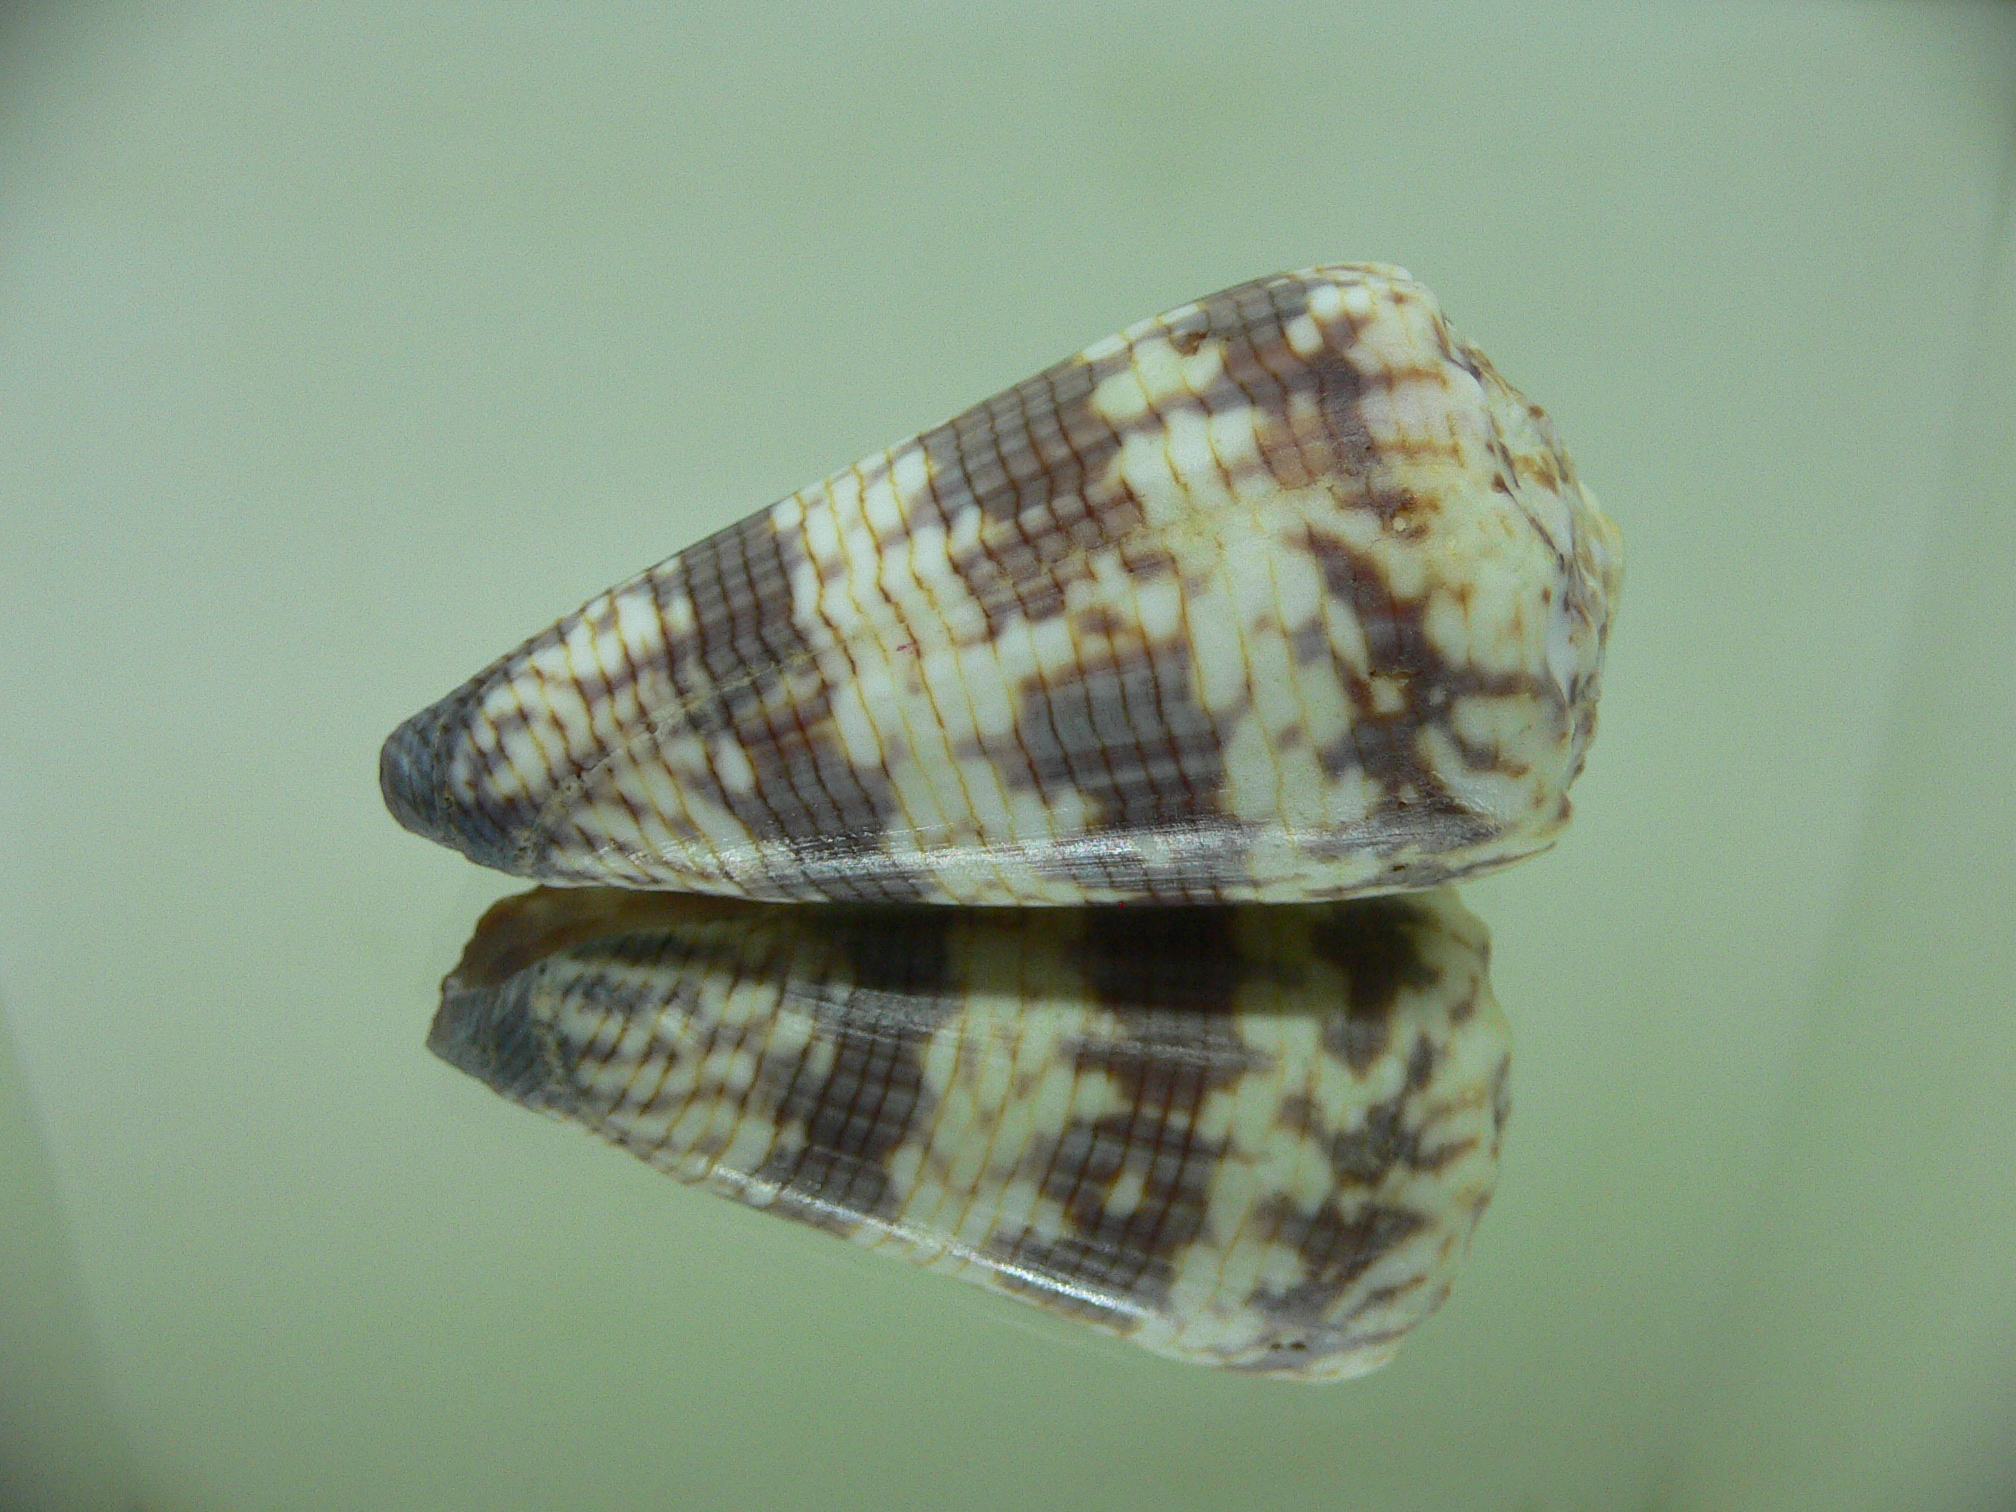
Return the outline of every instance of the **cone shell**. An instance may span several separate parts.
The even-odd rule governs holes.
[[[1306,901],[1423,887],[1508,864],[1552,843],[1593,729],[1604,640],[1620,573],[1619,544],[1545,419],[1449,327],[1430,291],[1393,267],[1335,266],[1257,280],[1134,326],[953,419],[757,513],[593,601],[394,732],[381,757],[383,793],[401,822],[486,864],[539,880],[683,889],[760,898],[995,903]]]
[[[1310,1381],[1358,1375],[1388,1361],[1405,1333],[1442,1302],[1492,1190],[1507,1108],[1508,1032],[1486,981],[1486,931],[1448,892],[1285,908],[961,910],[863,905],[808,909],[677,895],[544,889],[503,902],[485,919],[444,991],[429,1043],[439,1055],[516,1101],[586,1127],[677,1178],[1045,1307],[1179,1360]]]

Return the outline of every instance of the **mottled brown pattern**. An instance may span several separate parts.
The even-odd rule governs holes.
[[[1459,1150],[1424,1145],[1420,1132],[1407,1125],[1408,1100],[1425,1086],[1433,1063],[1433,1050],[1424,1039],[1417,1040],[1407,1088],[1393,1098],[1369,1108],[1359,1126],[1333,1134],[1328,1146],[1330,1162],[1341,1185],[1371,1188],[1380,1185],[1397,1165],[1416,1171],[1433,1171]]]
[[[917,505],[953,531],[964,513],[978,511],[984,518],[976,545],[951,553],[951,562],[992,625],[1011,615],[1038,621],[1062,612],[1064,584],[1091,549],[1129,536],[1143,523],[1139,501],[1107,480],[1108,468],[1121,443],[1121,432],[1096,414],[1089,401],[1096,384],[1126,366],[1125,354],[1094,364],[1070,358],[916,438],[928,467],[929,495]]]
[[[1339,266],[1251,281],[1140,325],[712,537],[593,603],[394,733],[380,761],[384,795],[400,820],[489,864],[541,877],[776,898],[991,903],[1297,901],[1420,886],[1506,865],[1551,843],[1589,740],[1617,565],[1615,534],[1578,483],[1545,418],[1451,333],[1429,293],[1397,269]]]
[[[1150,828],[1217,811],[1214,794],[1223,774],[1214,725],[1191,698],[1189,657],[1179,648],[1157,656],[1146,652],[1107,664],[1081,665],[1075,678],[1053,682],[1033,678],[1025,687],[1023,705],[1017,721],[1031,781],[1038,788],[1077,791],[1094,807],[1090,830]],[[1117,759],[1122,751],[1139,752],[1132,761]]]
[[[1178,1255],[1201,1238],[1210,1186],[1226,1153],[1225,1144],[1192,1138],[1186,1120],[1196,1112],[1196,1102],[1072,1122],[1039,1158],[1043,1168],[1041,1194],[1063,1208],[1066,1232],[1049,1240],[1030,1230],[995,1237],[987,1253],[1002,1264],[1003,1286],[1029,1294],[1059,1298],[1061,1310],[1106,1319],[1124,1328],[1140,1313],[1166,1310]],[[1116,1211],[1111,1197],[1124,1173],[1140,1178],[1139,1198],[1124,1211]]]
[[[1329,475],[1342,488],[1364,487],[1369,462],[1367,432],[1351,408],[1368,381],[1334,350],[1309,363],[1289,349],[1286,324],[1307,311],[1310,276],[1290,273],[1238,286],[1197,302],[1196,313],[1166,324],[1165,333],[1177,351],[1190,356],[1208,341],[1222,344],[1222,377],[1133,421],[1116,424],[1098,414],[1091,397],[1102,382],[1127,369],[1127,351],[1094,360],[1069,358],[916,438],[930,468],[930,496],[919,511],[953,529],[963,511],[978,510],[987,519],[978,544],[951,558],[992,622],[1012,612],[1036,621],[1061,611],[1064,585],[1095,547],[1120,545],[1138,533],[1145,521],[1141,502],[1111,470],[1115,456],[1130,435],[1154,435],[1177,410],[1201,416],[1249,405],[1264,417],[1260,451],[1264,472],[1281,486],[1300,487]],[[1226,470],[1227,484],[1255,481]]]
[[[895,814],[883,778],[846,760],[830,730],[826,689],[816,670],[816,648],[795,622],[789,581],[799,548],[772,528],[767,515],[754,515],[708,537],[645,576],[658,607],[664,652],[643,666],[629,658],[610,676],[576,666],[572,682],[581,696],[605,704],[645,686],[662,689],[656,716],[625,743],[624,752],[635,758],[668,729],[736,743],[754,770],[755,782],[745,789],[726,782],[712,765],[686,776],[685,788],[724,807],[758,840],[787,846],[806,875],[804,895],[909,900],[917,895],[901,868],[877,858]],[[549,788],[508,795],[486,785],[461,797],[437,776],[469,753],[478,726],[498,741],[529,724],[523,711],[484,712],[496,689],[515,678],[546,679],[534,666],[539,655],[561,644],[566,627],[557,626],[502,660],[388,739],[381,762],[382,786],[396,814],[423,827],[452,825],[474,858],[513,872],[540,874],[543,851],[566,844],[568,833],[544,831],[540,817],[562,796],[594,790],[612,754],[605,748],[553,761]],[[673,600],[689,602],[694,626],[687,635],[668,630]]]
[[[1440,975],[1421,955],[1415,931],[1432,925],[1412,901],[1402,896],[1366,900],[1365,907],[1332,916],[1316,929],[1311,940],[1318,956],[1345,974],[1347,1011],[1325,1023],[1326,1045],[1361,1073],[1386,1050],[1388,1021],[1402,992],[1427,989]]]
[[[1308,1380],[1371,1369],[1440,1298],[1488,1192],[1504,1108],[1504,1031],[1480,974],[1482,933],[1449,896],[1308,908],[972,911],[849,906],[810,909],[579,890],[528,894],[492,910],[445,989],[429,1044],[512,1099],[582,1124],[662,1169],[835,1233],[941,1265],[1178,1358]],[[1261,1182],[1213,1219],[1232,1172],[1280,1173],[1305,1193],[1310,1153],[1333,1178],[1316,1203]],[[1330,1025],[1385,1013],[1385,1050],[1354,1066],[1340,1054]],[[1402,967],[1411,944],[1375,938],[1392,928],[1442,968],[1432,980]],[[1262,1282],[1234,1288],[1209,1277],[1256,1274],[1256,1246],[1273,1247]],[[1262,1106],[1231,1116],[1254,1076],[1278,1091]],[[1067,1104],[1053,1100],[1059,1073],[1074,1090]],[[1389,963],[1351,979],[1349,961]]]
[[[1435,1058],[1434,1045],[1423,1035],[1413,1041],[1404,1088],[1392,1098],[1368,1108],[1359,1124],[1334,1131],[1325,1143],[1337,1193],[1310,1211],[1284,1198],[1269,1201],[1259,1220],[1279,1239],[1293,1246],[1304,1264],[1304,1275],[1292,1288],[1255,1290],[1252,1305],[1272,1318],[1285,1337],[1305,1336],[1308,1348],[1320,1353],[1344,1345],[1353,1315],[1337,1311],[1340,1300],[1376,1264],[1433,1223],[1433,1216],[1381,1198],[1399,1172],[1434,1174],[1476,1151],[1476,1137],[1430,1143],[1419,1121],[1426,1115],[1419,1098],[1429,1085]],[[1372,1300],[1391,1300],[1392,1286],[1374,1293]],[[1418,1276],[1400,1284],[1410,1287],[1419,1283]],[[1504,1083],[1502,1069],[1493,1086]]]
[[[658,595],[677,590],[689,599],[696,622],[690,638],[675,644],[669,680],[677,698],[678,726],[734,740],[753,767],[755,781],[746,790],[724,781],[713,767],[687,785],[732,813],[758,842],[782,842],[804,875],[801,892],[808,897],[913,900],[919,893],[909,878],[882,853],[887,831],[897,817],[883,777],[848,760],[830,729],[829,691],[816,670],[817,647],[794,623],[790,582],[800,549],[761,515],[739,522],[675,558],[656,574]]]
[[[803,1058],[778,1075],[767,1111],[789,1143],[756,1169],[757,1179],[779,1185],[778,1212],[848,1234],[865,1217],[887,1217],[892,1210],[886,1161],[908,1136],[913,1120],[928,1113],[917,1056],[923,1035],[918,1028],[857,1027],[837,1024],[825,1044],[833,1054],[830,1069],[814,1073]]]
[[[1218,796],[1224,775],[1216,723],[1194,702],[1189,658],[1185,649],[1135,647],[1129,655],[1076,665],[1071,676],[1029,679],[1017,712],[1013,746],[983,747],[1013,787],[1029,786],[1050,795],[1078,794],[1092,811],[1080,843],[1061,845],[1038,865],[1057,874],[1146,897],[1211,899],[1216,882],[1241,870],[1243,827],[1224,814]],[[1131,839],[1169,831],[1183,832],[1191,841],[1174,857],[1144,853]]]
[[[1055,1240],[1043,1240],[1030,1231],[998,1240],[991,1250],[1008,1265],[1011,1286],[1018,1271],[1035,1271],[1042,1280],[1021,1285],[1071,1296],[1090,1291],[1101,1299],[1086,1306],[1109,1312],[1166,1308],[1175,1272],[1174,1258],[1200,1237],[1211,1182],[1226,1152],[1224,1144],[1191,1139],[1180,1121],[1159,1120],[1144,1108],[1133,1113],[1071,1123],[1049,1149],[1040,1191],[1063,1207],[1068,1231]],[[1110,1196],[1129,1167],[1142,1180],[1138,1200],[1124,1212],[1114,1212]],[[1167,1110],[1193,1116],[1195,1102]],[[1116,1298],[1132,1306],[1116,1308]]]
[[[1565,717],[1565,700],[1532,674],[1495,674],[1449,663],[1424,630],[1424,603],[1395,594],[1377,564],[1340,538],[1312,528],[1307,537],[1308,549],[1322,566],[1325,583],[1336,600],[1352,609],[1367,641],[1369,668],[1363,673],[1337,665],[1353,704],[1353,720],[1340,736],[1318,752],[1326,773],[1360,770],[1383,790],[1371,820],[1380,838],[1373,845],[1389,853],[1412,847],[1436,857],[1479,843],[1491,833],[1492,822],[1454,797],[1427,757],[1423,737],[1432,729],[1447,739],[1470,768],[1524,775],[1518,764],[1497,750],[1476,748],[1456,730],[1450,718],[1459,700],[1473,696],[1529,698]],[[1394,885],[1425,886],[1432,878],[1418,879],[1404,867],[1395,869]],[[1397,693],[1400,707],[1389,712],[1380,707],[1379,693]]]
[[[803,1055],[765,1064],[760,1081],[766,1095],[759,1107],[789,1139],[755,1173],[759,1180],[779,1185],[778,1211],[845,1234],[866,1217],[887,1218],[892,1210],[887,1162],[932,1108],[922,1080],[921,1049],[958,995],[947,961],[946,916],[940,912],[854,909],[822,932],[834,951],[830,963],[805,976],[793,999],[813,1012],[820,1030]],[[814,1046],[830,1051],[830,1066],[815,1070],[809,1053]]]
[[[1198,1139],[1192,1132],[1207,1094],[1228,1088],[1263,1063],[1241,1038],[1232,1018],[1237,990],[1251,969],[1231,934],[1232,917],[1223,910],[1153,907],[1088,913],[1078,954],[1092,1002],[1120,1017],[1121,1032],[1067,1044],[1076,1074],[1108,1077],[1125,1109],[1090,1119],[1071,1119],[1041,1157],[1041,1192],[1063,1208],[1069,1231],[1052,1242],[1026,1232],[999,1242],[995,1251],[1007,1264],[1082,1288],[1152,1309],[1165,1306],[1178,1255],[1201,1236],[1210,1185],[1227,1151],[1224,1142]],[[1116,1185],[1129,1169],[1141,1180],[1140,1196],[1122,1213],[1111,1208]]]
[[[1275,1198],[1257,1216],[1261,1227],[1292,1246],[1304,1262],[1305,1274],[1296,1284],[1283,1290],[1257,1289],[1250,1303],[1273,1321],[1284,1339],[1296,1341],[1316,1353],[1327,1353],[1350,1338],[1346,1328],[1352,1319],[1332,1316],[1338,1299],[1396,1246],[1419,1233],[1431,1219],[1407,1208],[1370,1203],[1347,1210],[1332,1200],[1306,1213],[1285,1198]]]
[[[1370,437],[1356,407],[1368,385],[1382,382],[1380,375],[1361,372],[1344,354],[1352,322],[1347,317],[1338,323],[1344,330],[1311,361],[1292,351],[1286,334],[1289,323],[1307,314],[1311,280],[1294,274],[1234,287],[1199,301],[1202,314],[1176,324],[1178,339],[1224,341],[1224,378],[1199,400],[1207,412],[1243,401],[1262,417],[1259,440],[1262,465],[1272,481],[1290,489],[1322,482],[1349,495],[1366,491],[1372,474]]]
[[[1615,540],[1545,420],[1446,326],[1430,294],[1398,270],[1340,266],[1252,281],[1143,324],[708,539],[593,602],[394,732],[381,757],[381,787],[400,820],[487,863],[539,876],[841,903],[817,911],[698,899],[542,892],[498,905],[445,985],[429,1045],[514,1100],[580,1124],[676,1177],[1043,1304],[1177,1358],[1305,1380],[1374,1369],[1442,1298],[1490,1192],[1510,1101],[1503,1022],[1487,985],[1488,941],[1448,893],[1274,909],[1151,905],[1329,898],[1426,886],[1507,864],[1550,843],[1588,743],[1618,565]],[[942,911],[885,904],[1093,901],[1147,904],[1126,910]]]

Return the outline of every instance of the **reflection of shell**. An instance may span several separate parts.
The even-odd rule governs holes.
[[[1336,266],[1258,280],[1134,326],[945,423],[755,514],[597,599],[404,725],[385,745],[381,770],[386,799],[402,822],[487,864],[534,878],[780,898],[990,903],[1321,899],[1431,885],[1528,856],[1555,838],[1593,727],[1603,646],[1619,569],[1618,543],[1544,418],[1448,327],[1432,294],[1396,268]]]
[[[581,1124],[677,1177],[1052,1308],[1178,1359],[1309,1380],[1358,1375],[1389,1360],[1405,1332],[1442,1302],[1493,1185],[1506,1105],[1509,1035],[1486,982],[1486,932],[1447,892],[1290,908],[955,910],[862,906],[804,909],[662,894],[542,889],[493,908],[447,982],[429,1043],[440,1055],[513,1099]]]

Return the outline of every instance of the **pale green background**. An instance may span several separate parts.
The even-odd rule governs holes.
[[[890,8],[172,5],[55,8],[0,24],[0,1277],[0,1507],[128,1511],[752,1508],[1993,1509],[2016,1494],[2016,242],[2005,210],[2016,138],[2016,9],[1981,8],[961,5]],[[491,1096],[423,1051],[434,986],[483,903],[511,886],[399,831],[378,803],[375,748],[393,724],[586,596],[721,524],[1141,316],[1254,274],[1335,258],[1402,261],[1435,286],[1463,330],[1552,412],[1630,548],[1601,735],[1560,850],[1467,892],[1497,936],[1496,981],[1517,1033],[1516,1105],[1500,1189],[1453,1300],[1380,1376],[1302,1390],[1186,1370],[701,1195]]]

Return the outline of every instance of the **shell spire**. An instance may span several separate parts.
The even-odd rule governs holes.
[[[756,513],[595,599],[400,727],[382,750],[381,787],[400,822],[481,862],[529,878],[763,898],[1025,904],[1322,900],[1429,886],[1506,865],[1553,843],[1592,734],[1606,634],[1620,578],[1620,544],[1542,414],[1450,328],[1432,294],[1399,268],[1340,264],[1259,279],[1135,325],[952,419]]]

